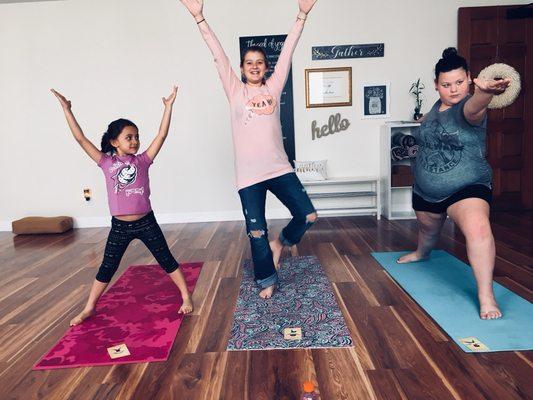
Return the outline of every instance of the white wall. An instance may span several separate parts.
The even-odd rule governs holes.
[[[144,147],[151,141],[158,127],[162,111],[161,96],[168,94],[173,83],[180,86],[169,137],[151,170],[152,204],[161,222],[240,219],[240,204],[234,187],[233,160],[228,107],[210,54],[200,36],[193,20],[178,0],[70,0],[0,5],[0,166],[1,170],[0,229],[10,230],[10,221],[28,215],[72,215],[79,226],[104,225],[109,220],[103,174],[73,141],[58,103],[48,91],[52,86],[72,99],[74,112],[87,136],[97,144],[108,123],[119,117],[129,118],[138,124]],[[437,98],[431,84],[434,65],[445,47],[456,44],[458,7],[520,3],[524,1],[424,0],[385,1],[319,0],[310,16],[293,60],[296,153],[298,159],[328,159],[330,177],[378,174],[378,132],[383,120],[361,120],[357,87],[359,81],[388,81],[391,85],[391,120],[409,119],[412,114],[413,101],[408,92],[411,82],[421,77],[427,86],[425,112]],[[238,65],[238,36],[287,33],[297,12],[296,1],[205,0],[205,15],[220,39],[234,65]],[[354,107],[305,109],[304,68],[353,66]],[[385,58],[311,62],[311,46],[385,42]],[[324,125],[329,115],[337,112],[351,121],[350,130],[312,141],[310,127],[313,119]],[[270,201],[270,217],[287,215],[279,203]],[[84,187],[93,189],[93,201],[87,205],[81,194]]]

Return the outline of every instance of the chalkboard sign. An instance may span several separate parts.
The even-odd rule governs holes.
[[[294,124],[293,101],[292,68],[291,68],[284,88],[280,100],[280,115],[284,147],[291,165],[296,158],[295,153]],[[265,36],[257,36],[239,37],[241,58],[248,47],[255,46],[261,46],[265,51],[268,59],[269,67],[269,71],[266,76],[267,80],[272,73],[277,62],[287,35],[269,35]]]
[[[361,58],[384,57],[384,43],[378,43],[374,44],[364,44],[346,45],[324,46],[316,46],[312,47],[312,60],[331,60],[340,59]]]
[[[381,118],[389,116],[389,85],[384,83],[384,84],[362,84],[363,106],[363,118]]]

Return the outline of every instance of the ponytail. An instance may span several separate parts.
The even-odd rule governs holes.
[[[115,150],[111,143],[110,144],[109,134],[107,130],[103,135],[101,141],[101,151],[104,153],[113,153]]]

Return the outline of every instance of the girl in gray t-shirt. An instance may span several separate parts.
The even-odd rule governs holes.
[[[414,183],[413,192],[427,202],[438,203],[450,197],[455,193],[472,185],[484,185],[490,192],[492,176],[491,169],[485,157],[486,119],[486,114],[478,125],[471,124],[464,115],[464,106],[472,96],[468,95],[457,104],[440,112],[442,101],[438,100],[426,116],[420,128],[413,132],[419,147],[417,157],[413,159],[412,166],[414,177]]]
[[[510,79],[494,80],[474,79],[475,91],[471,97],[469,90],[472,82],[466,60],[458,54],[456,48],[447,48],[435,68],[435,86],[440,98],[424,118],[419,129],[414,132],[420,150],[412,164],[414,177],[413,204],[419,225],[418,244],[417,250],[398,259],[398,263],[414,262],[428,259],[439,238],[441,229],[448,215],[465,235],[468,256],[477,284],[481,319],[494,319],[502,316],[493,294],[493,272],[495,260],[495,245],[489,221],[490,204],[492,197],[491,183],[492,175],[490,167],[485,159],[486,117],[487,107],[494,95],[504,92],[510,83]]]

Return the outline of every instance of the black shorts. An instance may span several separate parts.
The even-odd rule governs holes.
[[[420,196],[413,192],[412,197],[412,206],[415,211],[424,211],[439,214],[446,213],[448,207],[461,200],[469,198],[479,198],[485,200],[490,205],[492,201],[492,189],[484,185],[477,184],[468,186],[456,192],[447,198],[439,202],[430,202],[425,200]]]

